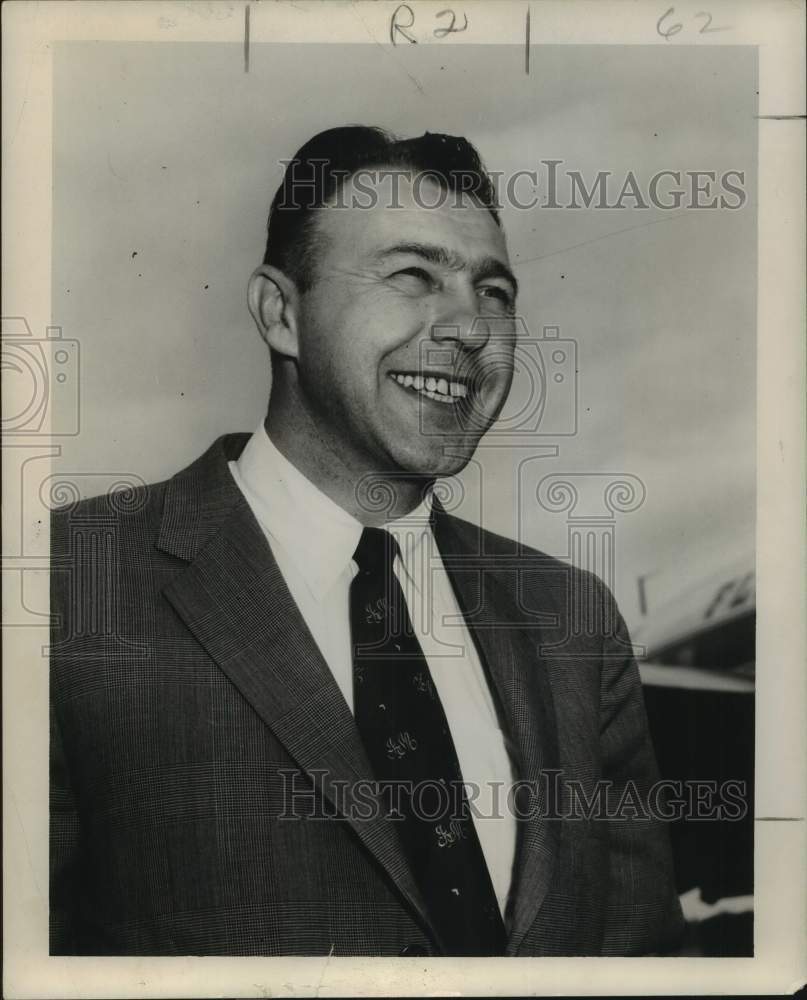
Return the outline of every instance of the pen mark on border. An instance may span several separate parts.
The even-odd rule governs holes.
[[[754,117],[759,120],[803,120],[807,119],[807,115],[803,114],[795,114],[791,115],[755,115]]]
[[[250,53],[250,4],[248,3],[245,8],[244,17],[244,72],[249,73]]]
[[[529,5],[526,12],[525,35],[525,71],[528,76],[530,73],[530,29],[531,11]]]

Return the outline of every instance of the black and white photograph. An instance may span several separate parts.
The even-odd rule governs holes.
[[[571,3],[254,3],[8,4],[5,31],[20,41],[4,99],[4,248],[21,248],[3,279],[4,645],[6,652],[6,989],[9,996],[523,995],[630,991],[789,992],[803,983],[804,773],[802,449],[804,200],[802,5],[677,6]],[[28,175],[20,154],[39,142],[46,155]]]

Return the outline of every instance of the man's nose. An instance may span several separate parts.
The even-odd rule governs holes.
[[[478,349],[486,344],[490,336],[490,328],[484,317],[479,314],[476,296],[458,293],[446,297],[433,319],[431,329],[431,339],[439,343],[453,341],[461,344],[470,350]]]

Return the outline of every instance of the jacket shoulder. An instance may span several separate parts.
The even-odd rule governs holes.
[[[595,573],[512,538],[486,529],[464,519],[449,515],[449,520],[464,551],[478,555],[492,572],[509,570],[511,575],[517,573],[523,584],[528,590],[534,587],[548,588],[555,592],[562,589],[580,594],[591,594],[598,603],[612,603],[614,598],[607,584]]]
[[[153,483],[134,486],[128,484],[104,493],[81,499],[71,500],[52,509],[50,514],[55,521],[69,517],[86,518],[125,515],[132,515],[146,511],[163,498],[169,479]]]
[[[591,577],[602,586],[606,586],[596,575],[590,571],[574,566],[566,560],[549,554],[537,548],[528,545],[516,539],[483,528],[476,524],[453,515],[448,515],[452,527],[462,541],[464,547],[485,554],[522,559],[528,564],[534,565],[536,569],[543,568],[550,571],[565,571],[584,577]]]
[[[138,533],[158,527],[163,506],[168,479],[152,484],[127,486],[87,498],[72,500],[52,509],[50,513],[51,551],[56,553],[63,547],[71,530],[101,530],[106,526],[114,525],[117,532],[132,530]]]

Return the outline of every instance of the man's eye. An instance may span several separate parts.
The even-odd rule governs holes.
[[[499,286],[484,286],[479,289],[479,294],[486,298],[490,298],[498,300],[508,308],[512,308],[514,305],[513,297],[509,291]]]
[[[408,284],[421,283],[427,285],[431,285],[432,281],[432,277],[427,271],[422,268],[413,266],[399,271],[394,274],[392,278],[409,278],[414,279]]]

